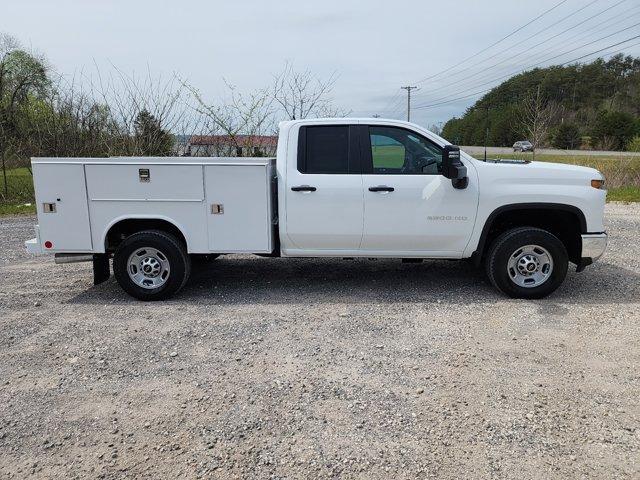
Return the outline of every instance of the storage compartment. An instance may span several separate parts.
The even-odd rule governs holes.
[[[120,200],[124,201],[139,200],[162,201],[200,201],[204,199],[201,165],[159,164],[135,163],[131,164],[90,164],[86,165],[87,173],[87,186],[91,201]]]
[[[80,164],[50,163],[40,163],[33,161],[33,172],[40,237],[45,252],[90,252],[92,248],[85,180],[84,166]],[[46,248],[47,242],[51,244],[51,248]]]
[[[229,253],[239,252],[262,253],[271,253],[273,246],[272,210],[270,190],[272,166],[268,161],[263,163],[247,164],[208,165],[204,166],[207,208],[209,248],[212,252]]]

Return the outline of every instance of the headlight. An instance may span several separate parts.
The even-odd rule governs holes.
[[[592,179],[591,182],[591,186],[594,188],[599,189],[603,189],[604,187],[605,182],[604,179]]]

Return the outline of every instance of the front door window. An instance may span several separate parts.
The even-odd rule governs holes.
[[[372,174],[430,174],[434,175],[441,174],[442,156],[442,149],[419,135],[403,128],[382,126],[369,126],[372,160]]]

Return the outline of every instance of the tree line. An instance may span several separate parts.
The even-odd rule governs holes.
[[[620,54],[606,60],[598,59],[588,64],[579,64],[535,69],[513,77],[491,90],[466,111],[462,117],[449,120],[443,127],[442,135],[454,143],[465,145],[477,145],[510,146],[517,140],[529,140],[537,146],[551,146],[563,149],[640,150],[640,59]]]
[[[297,71],[288,63],[280,73],[274,75],[269,85],[251,92],[240,92],[231,82],[226,82],[226,96],[216,101],[209,101],[187,80],[175,75],[165,78],[152,76],[149,72],[140,76],[126,74],[114,67],[107,72],[98,71],[70,79],[56,73],[45,57],[23,48],[15,38],[0,33],[0,154],[3,164],[19,162],[28,165],[27,158],[41,156],[161,156],[177,154],[177,139],[188,138],[192,135],[224,135],[233,143],[238,136],[274,134],[279,121],[314,116],[330,116],[346,114],[333,105],[331,94],[336,78],[321,79],[308,71]]]

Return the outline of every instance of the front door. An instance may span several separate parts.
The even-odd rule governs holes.
[[[363,188],[360,170],[355,127],[347,125],[300,126],[297,145],[297,160],[295,155],[288,155],[286,186],[286,243],[283,248],[286,254],[310,254],[326,255],[353,252],[359,248],[362,237],[363,223]]]
[[[466,189],[455,189],[450,180],[441,175],[442,148],[416,132],[400,127],[377,125],[371,125],[363,129],[361,136],[363,171],[364,215],[364,229],[361,250],[365,252],[406,256],[429,256],[460,257],[472,233],[477,208],[478,190],[474,175]],[[474,172],[469,168],[470,176]]]

